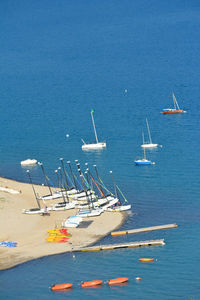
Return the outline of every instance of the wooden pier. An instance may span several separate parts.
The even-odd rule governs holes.
[[[81,248],[75,248],[72,250],[76,252],[79,251],[96,251],[107,250],[111,250],[123,248],[132,248],[146,246],[163,245],[165,245],[164,239],[160,239],[158,240],[153,240],[141,241],[122,243],[115,244],[101,245],[96,246]]]
[[[117,236],[129,234],[133,234],[145,232],[152,231],[168,229],[175,228],[179,226],[176,224],[166,224],[168,225],[163,225],[148,227],[141,228],[129,230],[123,231],[111,232],[112,237],[113,236]]]

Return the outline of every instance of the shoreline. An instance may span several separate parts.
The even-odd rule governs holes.
[[[45,239],[48,235],[47,230],[60,226],[63,220],[70,216],[76,215],[78,209],[74,209],[62,211],[50,211],[50,216],[33,215],[23,214],[21,209],[32,208],[36,208],[37,204],[34,195],[31,184],[21,182],[11,179],[0,177],[0,241],[8,241],[17,242],[17,247],[0,247],[0,270],[6,270],[28,261],[47,256],[69,252],[76,248],[89,246],[97,242],[114,230],[118,229],[124,222],[127,215],[126,212],[105,212],[100,215],[101,216],[85,218],[85,221],[93,221],[85,228],[68,228],[68,230],[72,235],[72,236],[67,243],[48,243]],[[33,185],[37,193],[44,195],[49,193],[48,186]],[[47,207],[62,200],[56,199],[58,200],[50,200],[46,201]],[[19,193],[14,194],[10,193],[14,190]],[[45,205],[41,202],[41,206]]]

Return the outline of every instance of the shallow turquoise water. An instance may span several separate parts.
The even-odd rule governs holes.
[[[55,298],[64,299],[126,299],[131,298],[148,300],[153,299],[200,299],[199,278],[199,240],[198,233],[200,228],[199,179],[199,140],[200,136],[199,123],[199,96],[200,92],[199,71],[199,14],[200,6],[198,1],[169,1],[165,3],[158,1],[87,1],[82,2],[60,1],[17,1],[1,2],[0,53],[0,76],[1,80],[0,91],[1,142],[0,153],[0,175],[27,182],[26,169],[21,168],[19,162],[30,157],[42,161],[51,180],[55,182],[54,171],[59,165],[59,157],[73,161],[77,158],[83,167],[86,161],[92,169],[92,164],[97,164],[99,172],[107,185],[112,186],[109,170],[113,170],[115,179],[133,207],[133,213],[129,215],[122,229],[136,228],[177,222],[180,227],[176,229],[115,238],[107,237],[100,243],[165,238],[166,246],[158,247],[119,250],[97,253],[77,253],[74,258],[69,254],[58,255],[29,262],[12,269],[0,273],[0,293],[2,299],[51,299]],[[142,140],[141,133],[143,129],[146,135],[145,117],[149,120],[153,142],[158,143],[164,147],[147,151],[147,157],[157,163],[153,166],[141,168],[134,165],[133,160],[144,156],[140,147]],[[85,290],[80,289],[80,282],[97,278],[105,280],[119,276],[127,276],[131,279],[127,286],[110,288],[106,285],[99,289]],[[99,152],[81,152],[81,137],[88,142],[94,140],[90,115],[92,107],[95,111],[95,119],[99,139],[107,141],[107,149]],[[172,105],[172,90],[181,106],[188,111],[185,115],[163,116],[159,111]],[[64,281],[74,283],[74,290],[55,294],[48,289],[52,283],[59,283]],[[42,172],[37,166],[30,170],[35,183],[43,183]],[[151,264],[141,264],[137,259],[141,257],[155,257],[155,262]],[[134,280],[137,276],[143,277],[139,283]]]

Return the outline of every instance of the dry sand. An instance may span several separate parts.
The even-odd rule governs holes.
[[[72,248],[83,247],[87,246],[97,241],[114,230],[120,227],[123,222],[126,215],[125,213],[117,212],[105,212],[97,217],[84,218],[88,221],[92,221],[90,225],[86,228],[69,228],[68,230],[72,235],[72,236],[67,243],[48,243],[45,239],[47,236],[47,229],[53,229],[60,226],[63,220],[72,215],[76,215],[77,209],[62,211],[54,211],[50,212],[50,216],[33,215],[23,214],[22,210],[26,208],[37,208],[37,203],[35,199],[32,187],[30,184],[23,183],[0,177],[0,241],[8,241],[17,242],[17,247],[0,247],[0,270],[11,268],[21,263],[44,256],[72,251]],[[34,185],[36,192],[40,195],[45,195],[49,193],[48,188],[44,186]],[[6,191],[2,191],[1,188],[5,188],[12,189],[21,192],[18,194],[12,194]],[[57,202],[62,201],[62,199],[46,201],[47,206]]]

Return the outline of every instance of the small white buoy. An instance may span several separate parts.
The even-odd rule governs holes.
[[[123,91],[126,93],[129,91],[126,89]]]
[[[66,134],[66,137],[69,138],[69,134]]]
[[[135,279],[139,281],[139,280],[143,279],[140,277],[136,277]]]

